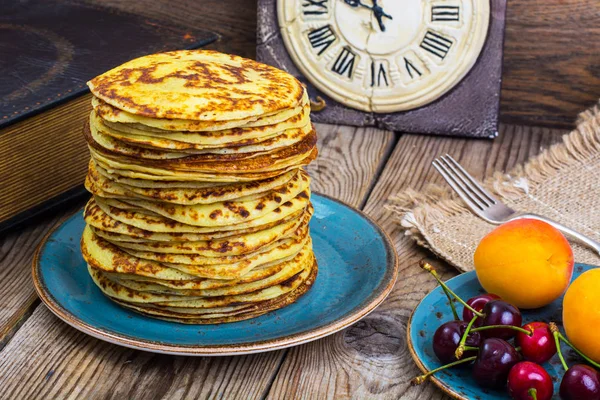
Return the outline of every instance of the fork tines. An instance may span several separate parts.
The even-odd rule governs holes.
[[[434,160],[432,164],[448,183],[471,208],[483,211],[498,203],[494,196],[486,190],[453,159],[450,155],[447,154]]]

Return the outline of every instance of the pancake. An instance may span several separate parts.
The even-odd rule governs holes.
[[[208,204],[182,205],[170,203],[155,202],[146,200],[126,199],[126,203],[148,210],[175,221],[188,225],[203,227],[217,227],[228,226],[270,216],[276,218],[272,211],[278,208],[291,208],[295,206],[292,200],[298,197],[308,199],[310,195],[308,175],[302,173],[301,176],[294,177],[291,182],[286,185],[268,192],[261,197],[248,199],[242,198],[238,200],[219,202]]]
[[[281,168],[258,172],[242,172],[212,173],[196,171],[195,172],[176,170],[168,170],[151,167],[145,167],[137,165],[126,164],[116,159],[110,159],[99,153],[92,148],[88,148],[95,162],[110,174],[126,178],[160,181],[191,181],[227,183],[232,182],[245,182],[266,179],[277,176],[290,170],[308,165],[311,161],[315,159],[318,153],[315,147],[307,154],[302,154],[293,160],[288,160]]]
[[[207,132],[241,128],[257,124],[257,126],[264,126],[283,121],[299,113],[303,105],[298,105],[295,107],[271,113],[258,117],[249,117],[242,119],[218,121],[200,121],[177,119],[160,119],[150,118],[139,115],[133,114],[115,107],[96,97],[92,97],[92,108],[104,121],[122,125],[123,130],[128,128],[132,128],[138,131],[148,131],[161,132],[165,131],[182,132]]]
[[[246,222],[233,225],[228,225],[216,227],[203,227],[184,224],[159,215],[152,215],[135,210],[129,210],[109,204],[107,199],[95,197],[95,204],[107,215],[113,220],[147,231],[162,233],[189,233],[204,234],[206,233],[228,231],[227,232],[266,226],[278,221],[283,220],[290,215],[298,211],[307,207],[309,203],[309,199],[304,196],[298,196],[288,202],[292,204],[282,207],[278,207],[269,214]]]
[[[180,142],[168,137],[157,137],[125,135],[109,128],[96,120],[90,118],[89,129],[89,134],[94,141],[103,148],[123,155],[136,157],[138,155],[143,158],[154,159],[182,158],[191,155],[204,154],[207,159],[211,155],[230,155],[229,159],[251,157],[278,149],[291,146],[301,141],[306,135],[310,134],[312,127],[310,123],[301,126],[293,127],[277,132],[271,135],[252,140],[248,139],[226,147],[206,146],[197,144]],[[195,134],[186,134],[185,140],[191,141]]]
[[[194,50],[192,51],[176,51],[145,56],[127,62],[89,81],[88,86],[93,94],[107,103],[119,109],[137,116],[155,119],[178,119],[196,121],[225,121],[256,117],[295,107],[301,104],[304,93],[304,87],[296,78],[276,68],[244,58],[208,50]]]
[[[84,131],[91,153],[95,160],[111,167],[160,175],[175,175],[174,172],[187,172],[222,173],[226,172],[249,173],[267,172],[295,166],[305,158],[309,157],[316,148],[316,134],[313,128],[298,142],[286,147],[263,153],[215,154],[197,154],[179,158],[163,159],[155,159],[143,158],[141,153],[135,156],[129,156],[104,148],[92,138],[89,129],[89,124]]]
[[[302,173],[299,169],[289,171],[278,176],[260,181],[238,183],[216,187],[194,188],[140,188],[121,183],[116,183],[98,172],[94,163],[90,163],[86,180],[86,187],[91,193],[106,197],[112,195],[119,197],[144,199],[184,205],[205,204],[234,200],[252,195],[261,194],[290,183],[292,179]]]
[[[264,125],[250,124],[239,127],[227,129],[213,129],[205,131],[184,131],[162,130],[137,124],[113,122],[100,113],[100,109],[94,108],[91,118],[95,126],[105,134],[121,140],[135,144],[175,150],[184,149],[230,149],[234,150],[239,147],[258,143],[277,135],[289,129],[302,128],[310,124],[309,112],[311,107],[307,104],[283,112],[279,114],[263,118]],[[266,119],[270,120],[275,123],[267,123]]]
[[[276,285],[287,280],[298,273],[305,268],[305,264],[310,260],[312,263],[312,254],[310,249],[298,253],[295,257],[278,265],[279,270],[274,270],[270,275],[262,277],[263,279],[248,281],[243,282],[239,280],[232,284],[219,287],[203,289],[177,289],[169,288],[157,284],[114,278],[114,275],[110,276],[103,274],[107,278],[127,288],[135,290],[139,292],[147,292],[155,294],[162,294],[195,297],[193,296],[208,297],[225,296],[243,294],[257,291]]]
[[[308,223],[308,218],[300,218],[263,230],[238,236],[234,236],[211,240],[203,241],[172,242],[168,241],[148,241],[139,243],[133,242],[119,242],[107,240],[125,250],[129,249],[139,251],[160,253],[181,254],[191,254],[203,257],[217,257],[238,255],[254,252],[278,240],[292,236],[300,226],[306,226]]]
[[[242,283],[248,283],[258,281],[270,276],[281,271],[285,266],[287,261],[292,260],[296,255],[274,261],[251,270],[238,279],[224,279],[196,278],[192,280],[178,280],[172,281],[140,276],[132,274],[128,274],[108,272],[103,271],[103,274],[113,281],[115,280],[119,283],[123,281],[133,282],[137,284],[142,284],[153,285],[146,288],[151,291],[155,288],[168,288],[180,290],[197,290],[221,288],[231,286]],[[122,285],[127,287],[127,283]],[[136,289],[143,291],[145,289]]]
[[[204,257],[195,254],[191,255],[132,251],[113,244],[94,234],[88,225],[84,230],[81,241],[82,254],[87,263],[94,268],[109,272],[134,275],[170,281],[194,280],[198,278],[225,279],[239,279],[255,268],[287,259],[293,256],[307,246],[311,247],[311,242],[306,229],[300,230],[295,237],[287,239],[281,239],[251,254],[243,255],[211,257]]]
[[[293,256],[305,246],[311,243],[308,231],[304,230],[297,237],[282,239],[260,249],[256,252],[242,256],[203,257],[198,255],[144,252],[122,249],[126,253],[136,258],[160,262],[163,266],[177,270],[189,275],[206,278],[223,279],[239,279],[255,268]]]
[[[81,249],[84,260],[93,268],[113,272],[143,276],[171,281],[180,280],[190,281],[197,277],[168,267],[154,261],[133,258],[115,246],[95,235],[87,225],[81,237]]]
[[[238,306],[240,309],[218,313],[210,312],[216,308],[206,310],[202,309],[195,309],[163,307],[149,304],[129,304],[113,298],[110,299],[123,306],[131,309],[145,315],[151,315],[156,318],[162,319],[168,321],[189,324],[214,324],[229,323],[258,317],[271,311],[282,308],[295,302],[311,288],[314,283],[317,274],[318,268],[316,260],[312,269],[310,275],[293,290],[283,295],[273,299],[244,306]],[[188,313],[193,310],[196,313]],[[226,309],[229,307],[222,307]]]
[[[298,273],[287,280],[271,286],[262,289],[247,293],[209,297],[199,296],[184,296],[169,294],[163,294],[144,292],[128,288],[116,282],[110,280],[99,271],[93,268],[88,268],[89,272],[97,286],[107,295],[127,303],[154,304],[168,307],[205,309],[235,305],[242,305],[276,298],[295,289],[304,281],[308,278],[314,266],[314,257],[311,252],[307,262],[302,263],[303,269]]]
[[[150,317],[186,324],[219,324],[252,318],[293,303],[313,286],[318,269],[312,246],[309,225],[313,210],[310,200],[310,178],[303,168],[318,155],[316,132],[311,122],[308,92],[296,78],[275,68],[239,57],[208,51],[176,51],[140,57],[113,69],[87,82],[92,94],[92,110],[83,131],[91,157],[84,186],[93,196],[84,208],[85,227],[79,244],[91,278],[102,293],[117,304]]]
[[[232,229],[236,227],[229,227],[231,230],[215,231],[205,229],[205,232],[196,233],[182,232],[155,232],[136,227],[112,218],[112,217],[104,212],[96,203],[93,197],[86,205],[84,211],[84,219],[87,224],[91,226],[93,230],[101,230],[101,236],[117,241],[171,241],[175,242],[184,241],[194,241],[215,239],[254,232],[274,226],[279,223],[284,223],[292,219],[298,218],[302,213],[307,212],[312,213],[312,207],[300,208],[289,214],[283,215],[281,219],[270,222],[262,225],[258,225],[240,229]],[[139,213],[124,213],[130,215],[142,215]],[[164,219],[162,216],[155,219]],[[190,227],[193,229],[197,227]]]
[[[94,169],[100,174],[111,181],[139,188],[149,188],[153,189],[162,188],[192,188],[196,189],[209,188],[218,188],[222,186],[227,186],[232,184],[232,182],[219,182],[197,181],[166,181],[168,180],[161,181],[142,179],[135,179],[123,177],[108,171],[101,166],[92,158],[90,160],[90,164],[94,164]],[[288,172],[293,171],[291,168]],[[278,176],[277,174],[272,177]]]

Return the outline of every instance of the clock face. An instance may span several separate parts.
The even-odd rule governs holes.
[[[485,42],[489,21],[489,0],[277,0],[277,9],[280,28],[288,52],[305,77],[324,93],[342,104],[361,110],[381,113],[410,110],[432,102],[457,85],[473,66]]]

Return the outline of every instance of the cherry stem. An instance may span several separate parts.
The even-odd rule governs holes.
[[[530,331],[521,327],[510,325],[486,325],[488,326],[483,326],[472,329],[471,333],[472,332],[477,332],[485,330],[501,328],[499,329],[510,329],[518,331],[528,335],[528,336],[532,336],[533,332]]]
[[[537,389],[535,388],[530,388],[528,391],[529,396],[533,399],[531,400],[537,400]]]
[[[464,346],[464,350],[467,351],[478,351],[479,349],[478,347],[470,346]]]
[[[560,342],[559,337],[560,333],[558,329],[558,328],[554,322],[550,322],[549,325],[550,330],[552,333],[554,338],[558,356],[565,371],[568,371],[569,368],[562,354],[560,346]]]
[[[449,301],[450,306],[453,314],[454,320],[460,320],[454,304],[454,300],[453,298],[446,287],[442,286],[442,288],[445,294]]]
[[[479,317],[475,315],[471,320],[467,326],[462,336],[458,346],[455,352],[455,356],[457,360],[462,358],[463,354],[465,350],[465,346],[467,338],[475,321],[475,320]]]
[[[479,317],[484,317],[484,314],[476,310],[470,306],[449,288],[441,279],[432,265],[425,261],[421,261],[420,264],[421,268],[429,272],[437,281],[447,294],[449,294],[452,296],[465,307],[470,310],[473,314]]]
[[[460,320],[454,304],[454,301],[450,294],[446,288],[442,287],[449,301],[450,306],[453,314],[454,320]]]
[[[568,369],[565,362],[560,349],[560,339],[564,342],[570,347],[578,354],[589,363],[596,367],[596,368],[600,368],[600,364],[592,360],[575,347],[559,330],[557,326],[554,322],[550,322],[549,326],[551,331],[554,335],[558,353],[564,368]]]
[[[473,356],[467,358],[450,363],[430,371],[425,374],[416,377],[411,380],[411,385],[419,385],[426,381],[430,376],[442,370],[458,365],[473,361],[477,358],[477,356]]]

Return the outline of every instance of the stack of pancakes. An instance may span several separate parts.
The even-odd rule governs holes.
[[[310,120],[307,94],[301,83],[287,73],[251,60],[210,51],[177,51],[138,58],[99,76],[88,83],[93,95],[93,110],[84,132],[92,154],[85,186],[94,195],[83,211],[87,225],[81,238],[81,248],[93,280],[104,293],[117,303],[153,317],[185,323],[222,323],[251,318],[293,303],[312,286],[317,272],[308,226],[313,211],[310,201],[310,178],[302,168],[316,157],[316,134]]]

